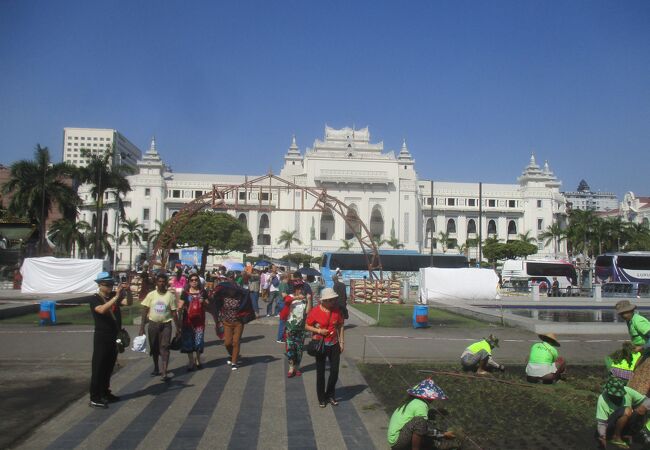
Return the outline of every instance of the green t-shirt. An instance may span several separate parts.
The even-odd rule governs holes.
[[[551,364],[556,361],[558,357],[558,353],[557,349],[553,346],[546,342],[539,342],[532,345],[529,358],[529,363],[540,364]]]
[[[409,421],[415,417],[422,417],[427,419],[429,406],[425,401],[415,398],[404,407],[397,408],[392,415],[389,423],[387,436],[389,445],[393,446],[396,442],[402,429]]]
[[[646,344],[646,336],[650,331],[650,321],[644,317],[637,313],[635,313],[627,324],[632,344],[639,346]]]
[[[489,344],[486,340],[482,340],[471,345],[467,348],[469,351],[475,354],[481,351],[482,350],[486,350],[489,356],[490,354],[491,356],[491,348]]]
[[[615,405],[608,399],[604,395],[600,395],[597,402],[596,420],[607,421],[608,417],[617,409],[621,407],[635,407],[639,405],[644,401],[646,397],[633,389],[626,386],[624,388],[626,392],[623,403],[622,405]]]
[[[283,298],[287,295],[289,294],[289,287],[288,283],[282,282],[280,282],[278,286],[278,290]]]

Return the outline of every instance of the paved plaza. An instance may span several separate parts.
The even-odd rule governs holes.
[[[288,379],[284,346],[275,342],[276,319],[261,319],[246,326],[242,348],[243,364],[238,371],[230,371],[223,345],[215,337],[213,327],[208,327],[204,369],[193,372],[185,371],[186,357],[178,352],[172,352],[171,368],[174,375],[168,384],[150,376],[152,365],[149,357],[128,350],[119,357],[121,368],[112,380],[112,389],[123,399],[105,411],[88,408],[87,385],[90,373],[89,363],[92,351],[92,326],[39,327],[20,325],[0,325],[0,334],[5,344],[0,361],[2,372],[0,384],[13,387],[0,391],[14,402],[0,419],[6,424],[16,423],[4,429],[5,438],[33,431],[15,447],[26,449],[119,448],[329,448],[388,448],[385,439],[388,417],[358,371],[356,364],[361,360],[381,364],[380,370],[390,370],[389,364],[410,361],[455,361],[467,344],[494,331],[502,340],[501,347],[495,351],[495,358],[505,363],[523,364],[535,335],[526,330],[488,326],[469,330],[447,327],[434,327],[421,330],[369,327],[353,316],[346,330],[346,351],[342,359],[337,395],[341,400],[339,407],[319,408],[315,393],[315,369],[312,357],[304,355],[304,376]],[[625,335],[566,336],[561,336],[563,356],[573,363],[600,363],[605,355],[620,345]],[[20,411],[41,426],[20,431]],[[49,417],[37,417],[46,411]],[[128,329],[135,336],[136,327]]]

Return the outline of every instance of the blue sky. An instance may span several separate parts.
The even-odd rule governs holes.
[[[650,141],[650,1],[412,1],[408,2],[354,1],[58,1],[2,0],[0,12],[0,164],[31,157],[36,143],[48,146],[60,161],[64,126],[116,128],[144,150],[154,134],[162,157],[177,172],[256,174],[278,172],[293,133],[302,151],[323,135],[324,126],[370,126],[372,141],[384,141],[386,150],[398,150],[404,137],[416,161],[416,169],[421,179],[514,183],[534,150],[540,163],[547,159],[566,190],[574,190],[582,177],[596,190],[649,195]]]

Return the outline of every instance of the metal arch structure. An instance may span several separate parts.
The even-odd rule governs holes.
[[[149,260],[149,267],[166,267],[170,249],[176,244],[177,236],[194,215],[206,208],[218,211],[234,210],[239,211],[261,211],[265,212],[286,211],[311,212],[311,211],[332,212],[339,215],[353,232],[361,247],[368,265],[369,277],[373,279],[383,279],[383,270],[378,250],[367,227],[358,216],[356,210],[328,193],[326,189],[299,186],[271,173],[236,185],[214,184],[211,191],[193,200],[176,213],[160,232]],[[283,193],[285,198],[285,204],[282,203]]]

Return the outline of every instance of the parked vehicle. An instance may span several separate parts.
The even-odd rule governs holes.
[[[602,297],[609,298],[628,298],[641,297],[650,298],[650,285],[644,283],[632,282],[610,282],[602,285]]]

